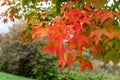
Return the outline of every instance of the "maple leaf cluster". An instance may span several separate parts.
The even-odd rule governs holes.
[[[81,63],[82,69],[83,71],[87,66],[91,71],[92,69],[92,65],[90,61],[88,60],[86,60],[86,63],[84,63],[82,55],[83,47],[88,47],[89,43],[89,40],[87,36],[86,31],[87,31],[84,25],[85,24],[89,25],[91,24],[90,19],[86,13],[86,12],[76,9],[74,10],[70,10],[69,12],[65,12],[64,15],[65,16],[60,17],[60,16],[56,18],[52,21],[54,24],[43,27],[41,26],[43,25],[34,26],[32,27],[33,31],[33,36],[34,40],[39,39],[37,38],[43,39],[44,37],[48,37],[48,43],[49,44],[45,45],[43,52],[44,54],[47,51],[49,51],[50,54],[54,54],[58,53],[59,58],[58,59],[58,64],[59,64],[63,70],[67,63],[70,68],[75,60]],[[80,58],[76,58],[79,56],[80,56]]]
[[[58,64],[63,70],[67,64],[70,68],[73,65],[74,61],[78,61],[80,64],[81,71],[85,70],[87,68],[91,71],[93,68],[92,64],[89,58],[87,58],[83,56],[83,52],[85,52],[85,49],[91,49],[92,51],[93,56],[95,57],[96,54],[101,54],[104,49],[103,49],[101,45],[101,41],[105,42],[101,39],[105,39],[103,38],[105,35],[106,42],[114,38],[115,37],[119,37],[119,33],[115,33],[114,34],[115,30],[114,28],[109,26],[105,26],[105,22],[109,20],[112,22],[114,19],[114,12],[110,11],[99,10],[87,12],[88,11],[77,9],[72,9],[71,5],[73,4],[69,2],[69,3],[65,5],[66,6],[61,8],[63,14],[62,16],[58,16],[54,19],[51,22],[51,24],[43,25],[42,20],[37,26],[33,26],[32,28],[33,32],[32,37],[33,35],[33,40],[39,39],[41,40],[45,37],[49,38],[48,39],[48,41],[47,45],[44,46],[43,54],[47,52],[49,52],[49,54],[58,54]],[[68,10],[66,11],[63,9],[67,8]],[[88,28],[92,29],[91,30],[90,32]],[[70,7],[67,6],[69,5]],[[105,47],[107,50],[106,46]]]

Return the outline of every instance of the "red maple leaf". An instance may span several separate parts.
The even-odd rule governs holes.
[[[57,41],[55,40],[51,40],[48,44],[44,46],[43,54],[47,52],[49,49],[49,53],[52,54],[56,54],[57,50]]]
[[[72,39],[71,40],[71,44],[73,48],[77,48],[78,49],[82,47],[85,42],[88,46],[89,45],[89,41],[86,35],[84,34],[80,34],[78,35],[74,35]]]
[[[113,13],[112,11],[108,11],[110,12],[106,12],[100,16],[103,17],[101,19],[101,23],[103,23],[106,19],[110,18],[113,19],[114,18]]]
[[[98,10],[94,12],[93,17],[101,19],[101,25],[106,19],[110,18],[113,19],[114,17],[114,13],[111,11],[106,11]]]
[[[89,36],[95,39],[92,40],[94,40],[96,44],[98,44],[100,39],[101,39],[101,36],[104,35],[108,37],[110,39],[112,39],[112,37],[109,32],[105,29],[96,29],[92,31]]]
[[[92,64],[88,59],[81,57],[77,57],[76,59],[80,64],[81,71],[83,71],[87,68],[91,71],[93,68]]]
[[[67,56],[67,62],[70,68],[73,64],[74,55],[69,53]]]
[[[65,58],[59,57],[58,60],[58,65],[62,67],[62,71],[64,69],[66,64],[66,60],[63,59]]]
[[[77,9],[74,10],[70,10],[69,12],[65,12],[65,16],[68,20],[69,18],[68,23],[70,20],[72,24],[73,23],[76,21],[83,24],[87,24],[90,25],[90,17],[89,19],[85,11],[81,11]]]

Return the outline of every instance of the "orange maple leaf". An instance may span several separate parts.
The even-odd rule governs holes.
[[[49,31],[49,28],[47,27],[44,28],[40,26],[42,25],[36,25],[38,26],[34,26],[32,27],[33,33],[32,32],[33,41],[37,39],[41,39],[41,40],[48,35]]]
[[[67,10],[71,10],[73,6],[73,2],[72,1],[68,1],[66,5],[65,3],[61,8],[61,13],[63,13],[67,8]]]
[[[6,18],[3,20],[4,24],[8,22],[8,19]]]
[[[10,2],[10,0],[3,0],[3,4],[2,2],[1,6],[4,6],[8,3],[6,2]]]

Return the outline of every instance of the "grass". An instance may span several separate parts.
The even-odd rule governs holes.
[[[33,79],[27,78],[19,76],[16,76],[11,74],[0,72],[0,80],[35,80]]]
[[[74,71],[72,72],[73,74],[66,75],[66,78],[67,76],[75,79],[74,80],[120,80],[120,79],[117,79],[115,76],[112,75],[108,75],[106,74],[106,75],[100,73],[100,74],[89,73],[89,72],[82,72],[82,73],[77,73],[76,70],[75,73],[74,73]],[[26,77],[16,76],[16,75],[8,74],[8,73],[0,72],[0,80],[35,80],[35,79],[31,79],[31,78],[25,78]],[[58,79],[58,80],[61,80],[61,79]],[[64,77],[65,77],[65,74]],[[73,75],[73,74],[75,74]],[[60,76],[59,76],[60,77]],[[41,79],[40,79],[41,80]],[[71,80],[71,79],[70,79]]]

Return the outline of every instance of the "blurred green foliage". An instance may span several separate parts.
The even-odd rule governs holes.
[[[24,25],[22,21],[20,25],[20,23],[16,24],[12,27],[10,28],[10,32],[6,34],[1,35],[0,39],[1,41],[0,46],[1,44],[0,48],[1,46],[0,55],[0,71],[1,71],[14,74],[21,75],[23,76],[35,78],[39,76],[42,76],[42,79],[45,75],[49,75],[49,77],[53,76],[55,75],[51,75],[51,73],[54,74],[52,73],[56,74],[56,68],[53,67],[57,67],[54,65],[57,65],[56,60],[56,58],[54,58],[50,55],[46,54],[47,55],[43,56],[41,54],[43,47],[43,45],[46,43],[41,43],[38,41],[37,41],[33,43],[22,43],[20,40],[20,36],[19,38],[20,32],[20,30],[24,29],[23,25]],[[21,29],[20,29],[21,27],[23,28]]]

